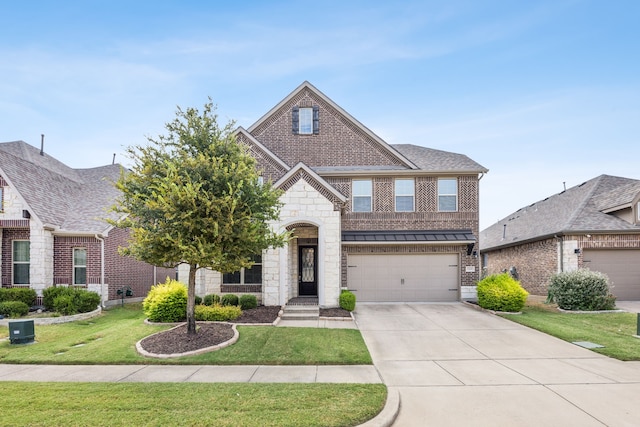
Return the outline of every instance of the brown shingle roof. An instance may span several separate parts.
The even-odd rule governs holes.
[[[480,250],[496,249],[559,234],[574,232],[619,232],[640,231],[640,227],[605,212],[607,209],[630,204],[640,190],[640,181],[631,179],[606,175],[602,175],[571,188],[522,208],[480,232]]]
[[[465,155],[409,144],[393,144],[391,146],[415,164],[422,170],[437,172],[472,173],[484,173],[489,171],[485,168]]]

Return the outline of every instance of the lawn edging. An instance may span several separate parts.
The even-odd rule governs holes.
[[[165,331],[161,331],[144,338],[135,343],[137,352],[143,356],[147,357],[163,359],[176,358],[186,356],[194,356],[218,350],[230,346],[239,340],[239,333],[237,330],[236,324],[232,324],[232,329],[234,333],[233,337],[229,340],[219,344],[212,346],[196,350],[180,353],[164,354],[152,353],[143,349],[141,342],[148,337],[167,332]],[[168,330],[175,329],[184,325],[186,323],[182,323],[176,326]]]
[[[0,320],[0,326],[8,326],[8,322],[16,321],[33,320],[35,325],[48,325],[59,324],[77,321],[82,320],[87,320],[91,318],[95,317],[101,314],[103,308],[99,307],[95,310],[90,312],[66,316],[52,317],[43,317],[41,318],[37,317],[29,318],[31,317],[11,318],[7,318]]]

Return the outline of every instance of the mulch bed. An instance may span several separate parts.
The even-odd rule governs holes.
[[[230,323],[198,323],[196,334],[187,334],[185,324],[167,331],[161,332],[143,339],[140,344],[145,351],[156,354],[168,354],[183,353],[217,345],[230,340],[234,334]],[[232,323],[251,324],[271,324],[277,319],[281,306],[260,306],[254,309],[244,310],[241,316]],[[350,312],[340,308],[320,309],[320,317],[350,317]]]

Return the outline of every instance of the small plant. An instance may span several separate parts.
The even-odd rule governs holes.
[[[210,306],[204,305],[199,305],[195,307],[195,317],[197,321],[227,321],[234,320],[242,314],[242,310],[237,306],[228,306],[214,305]]]
[[[20,301],[24,303],[28,306],[34,305],[37,296],[35,290],[28,288],[24,288],[17,287],[13,288],[0,288],[0,302],[11,301]]]
[[[355,309],[356,301],[356,297],[354,293],[347,290],[343,290],[340,295],[339,299],[339,303],[340,307],[348,311],[352,311]]]
[[[153,286],[143,301],[143,311],[150,321],[155,322],[176,322],[184,320],[186,316],[187,296],[187,289],[183,284],[175,280],[168,278],[166,282]]]
[[[610,293],[609,288],[609,279],[605,274],[587,269],[579,269],[574,271],[557,273],[551,279],[548,289],[548,300],[556,303],[561,309],[570,310],[583,310],[587,311],[598,310],[611,310],[615,308],[615,296]]]
[[[222,296],[221,301],[221,305],[224,306],[237,306],[239,303],[239,299],[237,295],[233,294],[226,294]]]
[[[220,304],[220,296],[215,294],[209,294],[205,296],[203,300],[203,304],[207,306],[211,306],[215,304]]]
[[[242,311],[243,310],[247,310],[256,308],[258,304],[257,303],[257,297],[254,295],[246,294],[239,297],[239,305]]]
[[[12,318],[16,318],[21,317],[27,315],[29,310],[29,306],[25,303],[21,301],[4,301],[0,303],[0,314]]]
[[[195,297],[195,304],[198,305],[202,304],[203,298],[197,295]]]
[[[503,274],[491,275],[478,282],[477,288],[478,304],[483,308],[491,310],[506,312],[518,312],[524,307],[528,292],[521,287],[519,282],[511,277],[508,273],[501,273]]]

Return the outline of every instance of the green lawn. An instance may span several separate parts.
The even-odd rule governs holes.
[[[170,327],[143,324],[144,315],[139,304],[130,304],[103,312],[100,316],[90,320],[50,326],[35,325],[36,343],[27,345],[11,345],[8,340],[0,342],[0,363],[77,364],[218,364],[305,365],[328,364],[371,364],[372,360],[359,330],[308,328],[283,328],[268,326],[238,326],[240,337],[237,343],[221,350],[200,355],[167,360],[145,358],[136,352],[135,343],[146,336]],[[8,328],[4,327],[0,329],[0,337],[8,336]]]
[[[526,305],[521,315],[513,315],[503,314],[505,318],[541,331],[569,342],[586,341],[602,345],[605,348],[593,349],[593,351],[624,361],[640,360],[640,339],[633,337],[637,332],[637,313],[601,313],[593,314],[563,313],[556,310],[554,306],[547,306],[543,304]]]
[[[386,387],[381,384],[260,384],[114,383],[37,383],[3,382],[0,403],[0,426],[28,425],[33,426],[161,426],[181,425],[188,426],[328,426],[354,426],[374,417],[383,408],[386,398]]]

